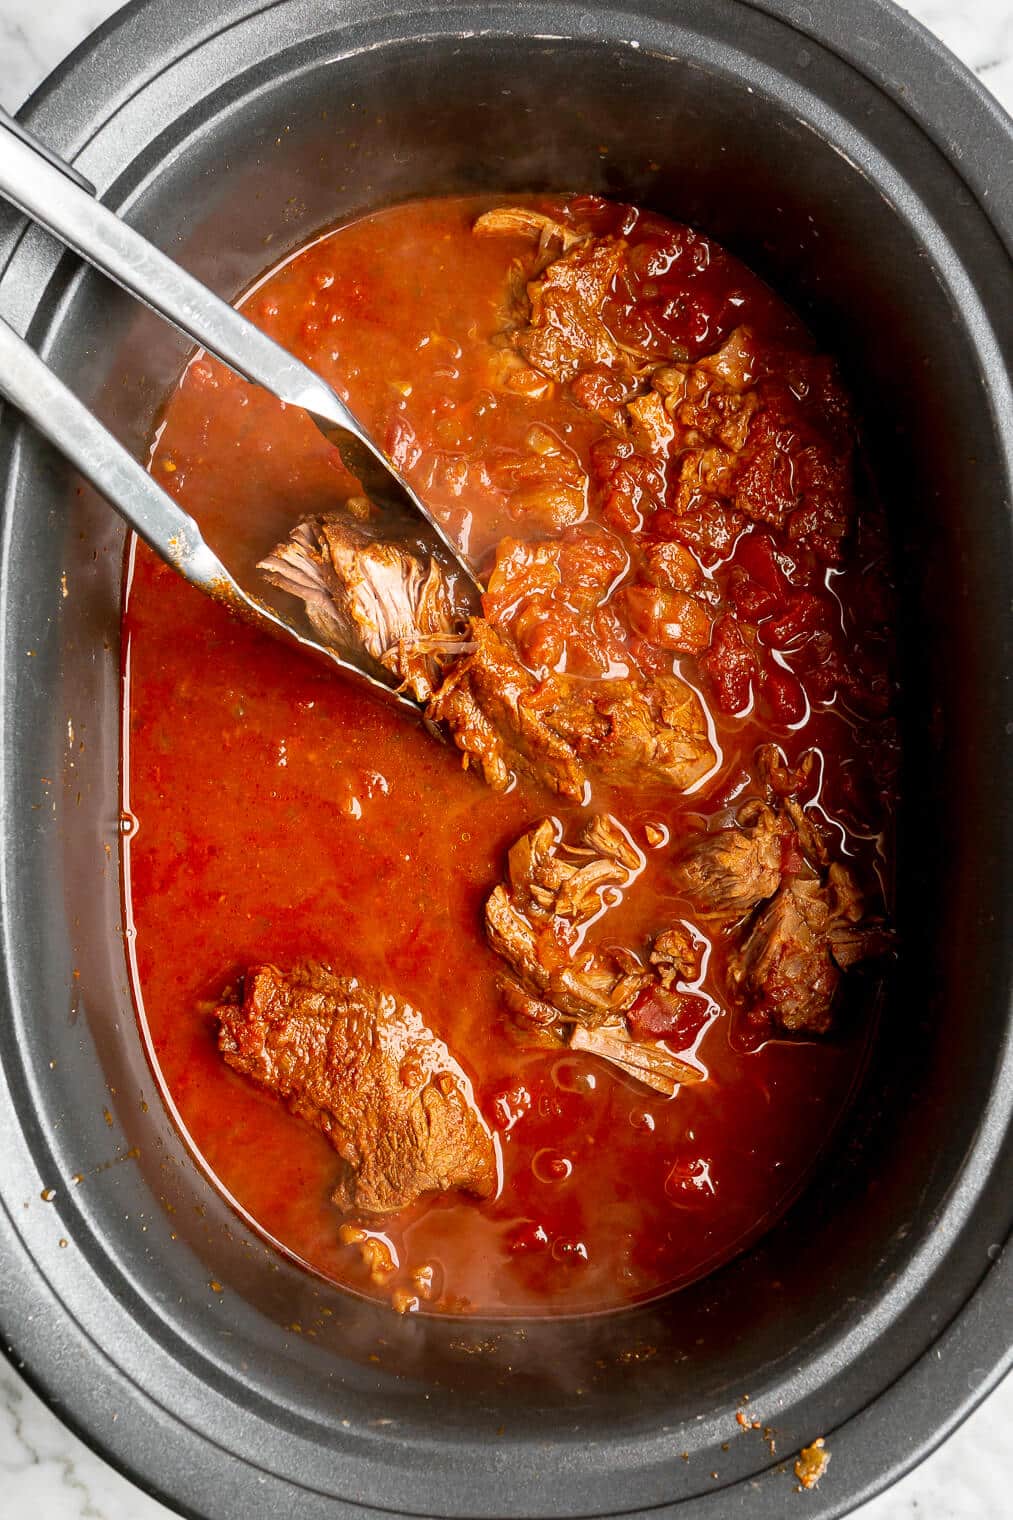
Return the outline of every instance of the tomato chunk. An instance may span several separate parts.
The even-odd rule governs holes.
[[[662,1038],[675,1050],[686,1050],[692,1046],[710,1016],[710,1004],[705,997],[692,993],[684,993],[653,986],[641,994],[626,1017],[631,1031],[638,1038]]]
[[[757,671],[756,656],[747,643],[740,627],[731,615],[726,614],[715,623],[710,648],[701,658],[701,664],[708,674],[718,705],[723,712],[730,715],[741,713],[749,704],[753,680]]]

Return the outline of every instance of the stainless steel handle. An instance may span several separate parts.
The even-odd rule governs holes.
[[[346,405],[325,381],[154,246],[95,198],[92,186],[9,116],[0,110],[0,194],[246,380],[262,386],[284,402],[305,409],[341,454],[368,494],[388,499],[423,520],[461,569],[472,596],[484,589],[459,548],[378,448]]]
[[[212,591],[217,583],[232,583],[232,576],[204,540],[194,520],[182,510],[70,390],[55,375],[29,345],[4,320],[0,318],[0,395],[16,407],[116,508],[134,530],[160,554],[168,558],[186,577]]]
[[[246,593],[204,539],[195,520],[183,511],[4,319],[0,317],[0,396],[18,409],[85,477],[147,543],[193,584],[258,626],[265,625],[368,683],[388,700],[394,700],[418,718],[418,705],[395,690],[367,667],[321,644],[302,626],[298,612],[287,618],[266,603]]]
[[[369,443],[356,419],[328,384],[178,265],[97,200],[85,181],[3,112],[0,123],[0,193],[71,248],[246,379],[268,389],[285,402],[303,407]]]
[[[73,181],[89,195],[96,195],[95,187],[78,170],[58,156],[24,127],[0,105],[0,124]]]

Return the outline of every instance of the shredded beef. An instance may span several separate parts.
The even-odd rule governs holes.
[[[623,381],[633,379],[634,370],[630,358],[605,325],[600,311],[625,257],[626,245],[621,239],[607,239],[582,241],[548,266],[539,280],[528,285],[528,294],[531,305],[529,323],[514,334],[513,343],[530,365],[559,382],[572,381],[581,371],[593,367],[616,371]]]
[[[631,673],[628,677],[592,682],[563,674],[537,679],[516,659],[504,638],[480,619],[469,627],[473,649],[454,664],[429,706],[429,718],[445,722],[468,761],[479,765],[487,782],[499,790],[509,784],[514,767],[528,772],[566,798],[582,801],[588,780],[598,775],[612,781],[637,778],[659,780],[682,792],[702,778],[715,762],[699,701],[692,689],[676,675],[649,677]]]
[[[864,960],[882,956],[891,948],[892,938],[880,921],[865,916],[863,895],[852,873],[843,864],[830,862],[826,844],[812,813],[798,802],[796,794],[811,784],[815,756],[808,754],[792,769],[776,746],[765,745],[758,754],[758,770],[776,807],[754,798],[741,805],[734,825],[701,835],[675,864],[675,885],[691,900],[701,917],[738,928],[728,964],[730,983],[752,1025],[770,1030],[824,1034],[830,1027],[841,972]]]
[[[842,934],[850,947],[845,958],[849,965],[866,953],[858,947],[855,930],[862,913],[861,895],[845,868],[834,865],[825,884],[816,877],[797,877],[786,882],[756,918],[743,942],[728,961],[731,984],[744,994],[752,1023],[767,1022],[787,1032],[824,1033],[830,1028],[832,1005],[840,978],[840,965],[835,956],[835,939]]]
[[[644,867],[644,855],[613,816],[593,815],[574,844],[565,843],[557,821],[547,818],[517,841],[509,852],[506,883],[495,888],[485,904],[486,931],[491,946],[513,972],[499,980],[503,1001],[515,1025],[534,1044],[566,1042],[572,1048],[595,1055],[640,1082],[670,1097],[682,1083],[702,1080],[701,1069],[680,1058],[661,1040],[685,1028],[689,1004],[707,1006],[705,999],[688,997],[672,990],[676,980],[697,974],[701,946],[681,923],[656,936],[646,965],[633,950],[616,944],[584,945],[581,927],[608,914]]]
[[[734,825],[701,835],[675,865],[675,884],[704,916],[737,917],[745,914],[776,891],[781,882],[783,845],[790,828],[773,810],[757,799],[741,806]]]
[[[334,514],[304,520],[258,567],[272,584],[304,601],[310,622],[323,642],[338,649],[363,651],[378,666],[393,675],[419,702],[428,699],[438,683],[441,659],[450,650],[460,647],[460,625],[454,611],[447,580],[435,561],[400,544],[382,539],[368,525],[344,515]]]

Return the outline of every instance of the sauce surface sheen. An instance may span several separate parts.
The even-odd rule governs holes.
[[[124,851],[137,999],[158,1073],[195,1148],[221,1186],[273,1241],[328,1279],[378,1296],[360,1251],[339,1241],[341,1218],[329,1200],[338,1159],[324,1137],[223,1064],[210,1011],[226,982],[252,963],[317,959],[411,1001],[470,1073],[478,1103],[501,1139],[503,1189],[483,1204],[452,1193],[374,1225],[406,1274],[421,1261],[437,1267],[432,1307],[494,1314],[561,1313],[615,1307],[693,1280],[756,1236],[798,1190],[847,1103],[868,1046],[873,983],[863,980],[828,1039],[746,1039],[726,993],[722,943],[713,938],[700,988],[711,1009],[692,1054],[709,1078],[666,1099],[585,1055],[524,1048],[505,1021],[481,913],[511,844],[538,820],[553,814],[573,839],[586,812],[525,781],[498,795],[462,766],[459,752],[362,690],[238,623],[137,544],[128,574],[124,632],[124,806],[137,822]],[[551,430],[587,469],[602,422],[557,390],[539,400],[493,393],[487,381],[491,339],[502,322],[505,249],[470,232],[491,198],[408,203],[324,235],[264,278],[243,301],[245,313],[334,384],[479,564],[504,536],[542,537],[511,490],[533,421]],[[662,824],[670,836],[609,920],[609,939],[633,943],[688,914],[667,869],[671,847],[748,787],[757,744],[773,738],[793,764],[811,747],[823,758],[819,806],[862,881],[889,896],[888,817],[893,742],[879,715],[865,724],[842,701],[817,701],[805,680],[805,718],[790,723],[759,701],[746,716],[721,713],[691,659],[674,664],[705,698],[721,757],[715,773],[689,797],[649,788],[599,788],[595,800],[641,839],[645,823]],[[333,509],[355,486],[310,422],[198,354],[169,401],[152,451],[151,470],[223,552],[250,564],[306,515]],[[742,265],[700,235],[681,230],[683,259],[651,310],[692,357],[712,351],[744,321],[765,340],[799,339],[797,319]],[[854,551],[820,585],[841,610],[834,654],[843,661],[888,593],[880,509],[862,496]],[[654,341],[635,311],[611,314],[630,341]]]

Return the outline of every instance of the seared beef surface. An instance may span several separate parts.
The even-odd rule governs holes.
[[[495,1144],[476,1104],[464,1071],[414,1008],[390,995],[312,962],[284,972],[271,965],[250,966],[244,978],[241,1001],[218,1007],[219,1047],[229,1065],[279,1095],[297,1115],[323,1131],[346,1165],[332,1199],[343,1210],[388,1215],[428,1194],[459,1188],[484,1199],[496,1193],[498,1174]]]
[[[446,722],[459,748],[496,790],[508,787],[514,768],[526,770],[568,800],[583,801],[589,779],[598,775],[612,782],[635,779],[662,780],[681,792],[704,775],[714,760],[698,699],[689,687],[674,674],[645,678],[638,675],[594,682],[562,674],[537,677],[522,664],[508,641],[484,620],[474,620],[470,629],[475,648],[453,666],[429,707],[430,718]]]

